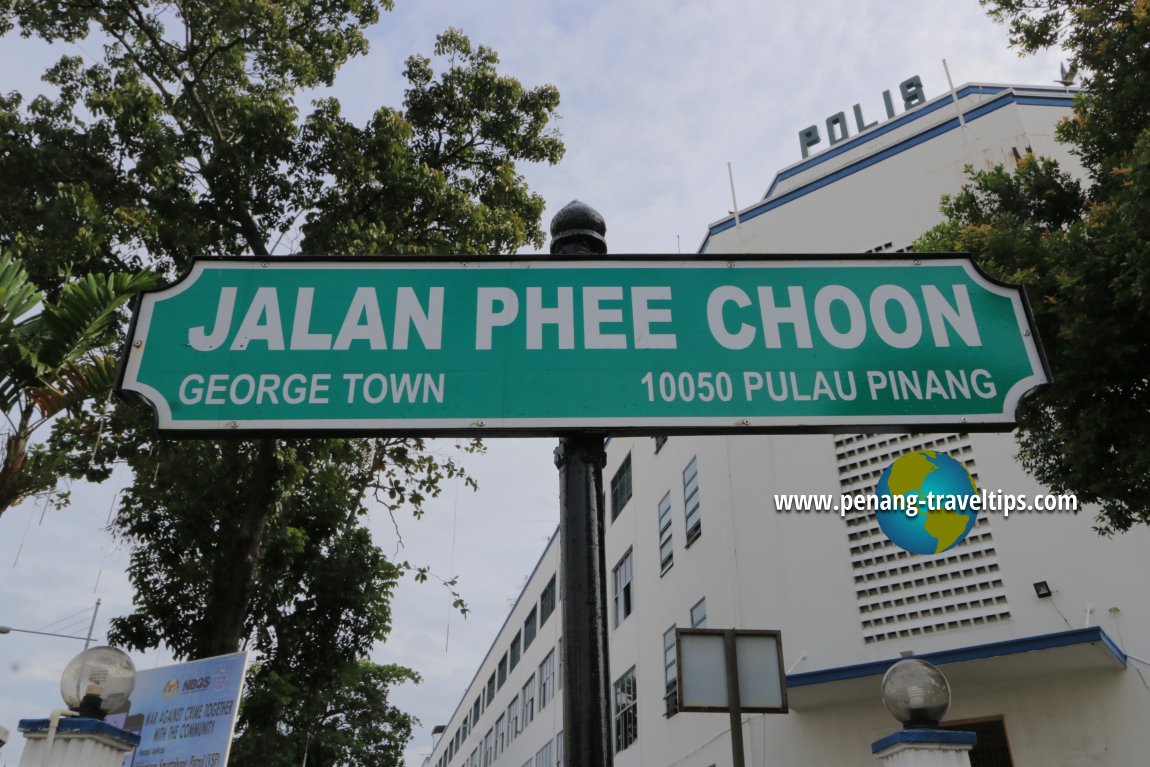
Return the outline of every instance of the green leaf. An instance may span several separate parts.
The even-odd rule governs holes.
[[[230,764],[262,766],[313,764],[398,764],[411,719],[386,703],[387,688],[415,676],[407,670],[364,663],[391,629],[390,599],[402,572],[371,539],[366,526],[369,514],[409,511],[418,518],[449,477],[475,484],[452,459],[440,459],[421,439],[172,441],[153,432],[151,415],[126,402],[100,413],[85,405],[107,382],[128,296],[155,283],[140,270],[175,277],[197,257],[251,255],[267,258],[294,253],[361,255],[514,252],[528,244],[541,245],[543,200],[526,186],[522,163],[557,163],[564,147],[555,126],[560,96],[551,85],[528,85],[501,71],[496,53],[451,29],[434,42],[434,56],[409,58],[404,103],[382,104],[361,124],[346,119],[332,99],[309,104],[307,93],[332,81],[346,61],[366,51],[371,27],[391,0],[322,0],[60,3],[14,0],[0,16],[0,28],[50,41],[67,41],[97,55],[62,57],[45,75],[51,91],[28,102],[17,93],[0,96],[1,249],[20,259],[43,294],[38,315],[18,310],[33,297],[8,293],[0,318],[4,411],[53,419],[49,438],[33,456],[35,486],[62,476],[104,480],[121,464],[131,469],[132,482],[121,494],[114,532],[129,549],[134,609],[113,621],[114,640],[137,649],[164,646],[178,657],[206,657],[246,646],[257,656]],[[0,266],[0,281],[22,282]],[[420,580],[442,580],[424,567]]]

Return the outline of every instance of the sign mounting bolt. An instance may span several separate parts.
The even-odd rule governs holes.
[[[1024,329],[1023,331],[1023,335],[1027,337],[1031,335],[1031,331],[1028,329]]]
[[[134,348],[142,348],[143,344],[143,340],[138,340],[133,343]]]
[[[235,429],[239,428],[239,423],[236,421],[230,421],[228,424],[228,428]]]

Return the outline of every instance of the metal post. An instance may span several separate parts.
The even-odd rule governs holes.
[[[724,631],[724,639],[726,662],[726,672],[728,696],[733,767],[745,767],[745,757],[742,724],[742,716],[741,697],[739,685],[736,640],[736,632],[732,629]]]
[[[87,650],[92,640],[92,636],[97,615],[102,601],[98,598],[96,601],[92,617],[85,640],[85,650]]]
[[[608,767],[612,766],[610,690],[607,636],[606,585],[603,533],[603,489],[602,470],[605,463],[604,434],[580,434],[562,438],[555,452],[555,462],[560,474],[560,531],[563,602],[564,759],[567,767]],[[599,213],[575,200],[556,214],[551,223],[551,253],[557,255],[601,255],[606,253],[605,224]]]

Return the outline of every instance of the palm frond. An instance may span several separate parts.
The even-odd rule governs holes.
[[[118,311],[134,294],[158,284],[159,276],[149,273],[103,275],[89,274],[65,285],[57,302],[46,305],[41,315],[36,318],[43,327],[39,345],[34,349],[35,361],[41,371],[48,371],[79,359],[99,343],[116,320]]]
[[[0,411],[8,413],[17,405],[21,389],[36,381],[37,373],[36,367],[30,361],[27,351],[28,325],[35,323],[25,317],[43,302],[43,296],[30,281],[28,274],[20,261],[6,252],[0,252]]]
[[[30,281],[27,273],[20,261],[5,252],[0,252],[0,344],[7,345],[11,333],[20,319],[42,302],[43,296]]]
[[[81,362],[69,364],[44,377],[42,385],[28,392],[29,403],[46,419],[109,391],[115,379],[117,364],[115,356],[99,354],[90,356]]]

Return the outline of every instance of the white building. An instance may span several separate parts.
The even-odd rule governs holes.
[[[1141,529],[1110,540],[1093,533],[1093,514],[984,514],[964,543],[938,556],[912,556],[888,542],[871,516],[782,513],[775,509],[774,494],[870,492],[883,468],[908,450],[933,447],[964,461],[981,488],[1031,494],[1044,492],[1016,463],[1013,436],[988,434],[621,438],[608,443],[606,547],[615,764],[621,767],[730,765],[728,716],[675,711],[674,627],[781,629],[791,713],[743,717],[749,765],[874,765],[869,744],[898,727],[879,703],[878,681],[890,663],[909,653],[935,662],[948,676],[954,697],[945,725],[978,732],[981,745],[971,754],[974,767],[1132,766],[1150,764],[1150,687],[1134,656],[1150,657],[1149,533]],[[1055,157],[1073,172],[1081,167],[1052,137],[1055,123],[1070,112],[1071,94],[1059,88],[968,85],[854,135],[779,172],[762,201],[710,226],[699,253],[899,252],[939,219],[939,197],[962,186],[965,165],[1011,164],[1028,152]],[[556,604],[560,549],[553,538],[429,759],[432,767],[540,767],[563,764],[559,619]],[[1053,595],[1040,598],[1037,586],[1045,581]]]

